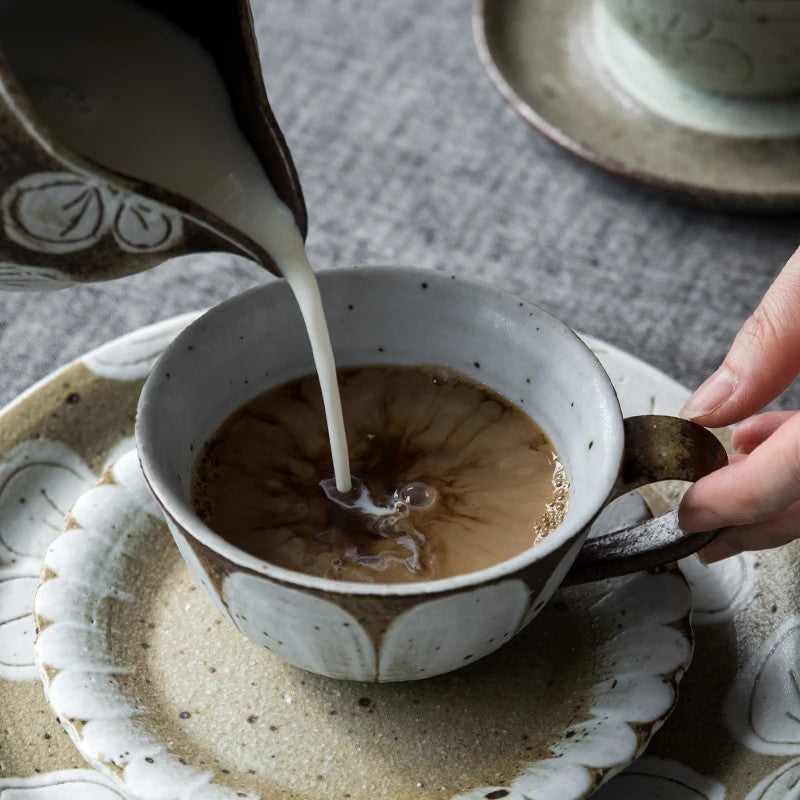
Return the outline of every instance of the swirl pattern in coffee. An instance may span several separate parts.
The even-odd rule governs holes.
[[[355,490],[348,496],[338,495],[331,480],[332,466],[323,407],[316,376],[309,376],[264,393],[233,414],[206,445],[196,465],[192,493],[194,508],[212,529],[242,549],[278,566],[323,577],[368,582],[406,582],[442,578],[483,569],[527,550],[559,524],[566,512],[568,490],[565,472],[548,437],[529,416],[493,391],[452,370],[430,367],[373,366],[343,370],[338,373]]]

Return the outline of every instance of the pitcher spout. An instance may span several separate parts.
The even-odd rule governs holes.
[[[250,152],[249,170],[290,213],[303,239],[307,229],[306,209],[294,162],[267,98],[249,0],[194,2],[187,0],[115,0],[111,13],[95,0],[67,4],[45,0],[11,0],[0,7],[0,193],[0,289],[55,289],[75,283],[108,280],[143,271],[169,258],[196,252],[223,251],[245,256],[278,273],[268,248],[252,239],[253,225],[243,226],[216,201],[227,175],[225,141],[239,138]],[[79,45],[93,56],[84,58],[88,84],[58,68],[58,54],[47,48],[47,32],[74,26]],[[186,49],[173,57],[179,69],[162,71],[164,85],[154,85],[151,119],[112,103],[109,98],[149,108],[144,85],[158,73],[153,51],[167,44]],[[206,151],[192,140],[202,133],[213,146],[215,140],[202,126],[202,119],[213,120],[231,117],[219,141],[220,154]],[[187,108],[172,137],[158,97],[166,109]],[[142,74],[112,86],[128,62],[136,66],[137,51]],[[118,4],[132,20],[122,33],[110,26]],[[123,35],[125,48],[117,46],[106,70],[104,59]],[[63,61],[75,73],[75,60],[65,51]],[[199,89],[188,70],[197,61]],[[235,188],[243,181],[231,168],[230,181]],[[127,49],[129,62],[120,61],[119,49]],[[171,56],[162,51],[165,65]]]

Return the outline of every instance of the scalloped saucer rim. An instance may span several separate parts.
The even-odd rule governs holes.
[[[406,776],[413,773],[417,786],[450,783],[455,773],[447,764],[456,750],[478,764],[484,740],[474,740],[473,726],[512,729],[507,745],[514,754],[497,757],[518,764],[503,782],[484,783],[496,767],[459,779],[444,797],[534,796],[547,787],[549,795],[569,800],[584,798],[640,754],[675,706],[678,684],[692,657],[691,598],[688,584],[678,570],[641,574],[560,592],[550,615],[537,622],[528,645],[524,634],[495,656],[433,681],[370,685],[321,678],[284,665],[276,656],[236,637],[240,647],[225,683],[218,687],[228,701],[203,705],[203,697],[166,677],[175,651],[157,649],[161,620],[153,617],[145,651],[129,650],[117,640],[135,639],[150,597],[161,592],[138,574],[156,571],[155,561],[170,557],[155,546],[153,537],[169,538],[164,525],[154,532],[159,513],[143,481],[135,450],[118,459],[95,487],[79,497],[69,514],[65,532],[52,543],[44,560],[43,581],[36,596],[35,617],[40,632],[34,644],[48,701],[84,757],[124,790],[143,800],[156,800],[164,790],[191,784],[195,800],[271,796],[271,773],[251,762],[257,776],[249,779],[241,767],[241,749],[287,751],[313,734],[324,753],[340,753],[335,760],[307,751],[270,764],[280,787],[292,793],[328,798],[328,787],[315,795],[304,773],[322,773],[326,784],[355,797],[379,797],[381,784],[390,782],[387,797],[417,796],[413,783],[382,774],[374,763],[366,776],[351,777],[348,737],[313,712],[338,694],[370,694],[357,702],[374,710],[372,738],[428,739],[426,751],[444,752],[443,762],[430,766],[423,752],[403,762]],[[200,609],[206,634],[185,640],[193,650],[193,660],[171,667],[193,686],[203,681],[194,661],[234,647],[229,625],[214,626],[220,614],[206,601]],[[184,693],[185,722],[200,712],[207,727],[179,739],[184,749],[171,748],[172,738],[164,738],[167,712],[147,701],[157,696],[170,708],[172,693]],[[551,648],[583,666],[559,689],[556,707],[543,701],[544,675],[564,676],[561,655],[549,656]],[[482,698],[490,673],[498,691],[514,696],[514,705],[527,709],[522,722],[506,709],[490,709]],[[441,712],[418,725],[401,710],[435,692]],[[258,672],[260,689],[275,687],[271,704],[248,703],[246,662]],[[573,641],[571,629],[600,631],[589,652]],[[170,648],[187,618],[177,612],[167,620]],[[159,685],[133,691],[128,683],[132,674],[148,674]],[[277,696],[291,680],[294,713],[287,714]],[[627,507],[634,516],[623,523],[649,516],[640,498]],[[267,729],[250,722],[245,708],[274,721]],[[568,700],[577,704],[568,722],[559,721]],[[152,647],[160,658],[154,666],[147,665]],[[178,558],[182,579],[194,585]],[[170,592],[180,592],[169,572]],[[295,727],[294,739],[278,733]],[[238,717],[229,707],[243,703]],[[517,658],[512,672],[502,665]],[[451,737],[460,746],[450,750]]]

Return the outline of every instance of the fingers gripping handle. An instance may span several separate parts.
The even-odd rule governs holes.
[[[663,515],[631,527],[622,529],[587,541],[566,578],[565,584],[573,585],[631,573],[664,565],[692,554],[705,546],[716,536],[717,531],[689,534],[685,534],[679,527],[676,509]]]
[[[619,478],[607,502],[632,490],[650,483],[665,480],[694,481],[729,463],[724,447],[710,431],[696,424],[674,417],[647,415],[624,419],[625,445]],[[683,532],[678,523],[677,509],[649,521],[593,538],[585,543],[565,581],[569,584],[576,584],[630,573],[667,564],[700,550],[716,536],[717,531],[688,534]]]

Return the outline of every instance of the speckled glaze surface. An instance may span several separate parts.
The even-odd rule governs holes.
[[[136,403],[143,380],[161,349],[197,314],[189,314],[143,329],[89,353],[35,385],[0,412],[0,699],[0,798],[32,800],[116,800],[125,796],[100,774],[87,769],[45,701],[33,654],[34,623],[32,618],[33,600],[45,551],[63,526],[63,517],[77,495],[90,488],[104,468],[131,447]]]
[[[223,615],[245,636],[294,665],[328,677],[383,682],[426,678],[458,669],[494,651],[530,623],[561,584],[615,576],[669,563],[702,547],[709,534],[683,535],[673,514],[643,524],[647,529],[615,532],[584,545],[589,525],[610,499],[647,483],[668,479],[694,480],[728,462],[724,450],[707,430],[678,419],[653,415],[623,420],[613,387],[596,358],[572,331],[542,309],[487,284],[411,268],[373,267],[323,271],[318,277],[338,366],[429,363],[446,365],[488,385],[526,410],[544,428],[559,455],[570,485],[566,518],[537,545],[486,569],[436,580],[389,584],[340,581],[283,569],[241,550],[209,528],[195,513],[189,491],[196,456],[225,419],[258,394],[315,369],[305,333],[287,285],[275,281],[219,304],[185,330],[169,345],[145,384],[137,412],[136,442],[144,474],[189,569]]]
[[[33,594],[45,549],[60,530],[62,513],[97,480],[105,467],[130,447],[134,410],[142,382],[159,351],[195,314],[140,330],[85,356],[41,382],[0,413],[0,461],[5,469],[0,494],[2,533],[0,577],[0,796],[4,800],[115,800],[124,796],[112,781],[87,767],[51,711],[36,677],[33,650]],[[800,734],[793,720],[797,700],[792,688],[794,619],[800,618],[800,594],[796,579],[800,547],[793,545],[774,552],[745,555],[706,569],[690,558],[680,564],[691,584],[694,598],[695,657],[682,682],[676,711],[650,743],[646,756],[608,782],[597,795],[604,800],[697,800],[782,800],[793,795],[800,772]],[[625,414],[676,413],[689,391],[653,368],[599,340],[587,339],[613,381]],[[172,729],[184,724],[196,726],[186,732],[204,762],[213,739],[204,731],[202,714],[182,718],[184,696],[158,695]],[[254,669],[249,660],[235,664],[216,651],[200,688],[212,697],[229,675]],[[157,670],[175,676],[192,658],[196,642],[175,643],[166,662]],[[358,692],[330,700],[345,703],[354,722],[375,717],[356,701],[371,694]],[[647,490],[647,499],[658,511],[677,502],[680,486],[659,492]],[[175,601],[184,615],[186,603],[208,607],[198,591],[192,592],[185,570],[181,594]],[[303,775],[306,747],[275,754]],[[255,704],[239,722],[245,733],[258,723]],[[283,712],[298,707],[283,697],[290,687],[272,690]],[[147,637],[133,639],[141,654],[153,656]],[[479,733],[489,743],[504,734],[500,728]],[[26,451],[25,470],[7,468]],[[250,739],[232,738],[234,748],[245,749]],[[741,720],[753,719],[752,731]],[[550,792],[545,800],[562,800]]]
[[[704,204],[736,209],[779,212],[800,209],[800,147],[796,133],[800,128],[800,105],[790,98],[727,101],[692,88],[676,79],[634,42],[641,52],[609,45],[607,31],[598,33],[597,13],[606,7],[578,0],[475,0],[473,28],[477,49],[493,83],[525,120],[565,149],[603,169]],[[663,6],[653,11],[653,4],[639,4],[658,18]],[[788,9],[798,5],[793,1],[779,4]],[[749,9],[760,3],[744,3]]]
[[[582,797],[638,755],[674,705],[677,683],[691,659],[689,587],[676,570],[639,574],[560,592],[554,606],[504,649],[469,667],[439,679],[382,685],[330,680],[292,667],[237,635],[199,591],[176,551],[144,481],[133,450],[107,471],[97,486],[79,498],[67,516],[66,531],[49,547],[36,600],[37,652],[49,701],[84,758],[135,797],[153,800],[191,785],[193,799],[236,797],[385,798]]]
[[[0,165],[0,288],[7,290],[54,290],[76,282],[107,280],[142,271],[172,257],[193,252],[221,250],[245,255],[274,270],[271,258],[250,239],[199,205],[160,187],[111,171],[60,143],[34,111],[5,57],[0,51],[0,136],[4,155]],[[292,211],[304,235],[308,224],[302,193],[292,159],[267,99],[248,0],[191,4],[183,0],[165,0],[161,3],[148,3],[202,41],[216,56],[224,78],[235,81],[231,95],[242,128],[256,143],[256,151],[276,192]],[[37,35],[30,31],[32,47]]]

